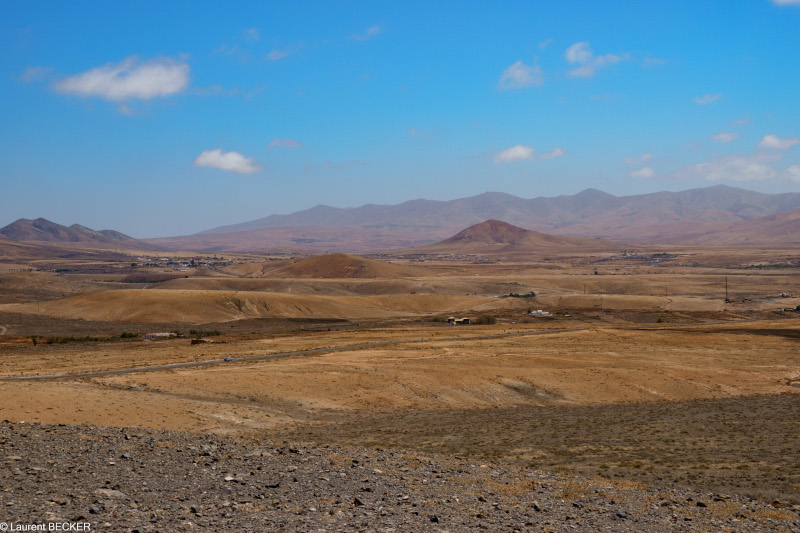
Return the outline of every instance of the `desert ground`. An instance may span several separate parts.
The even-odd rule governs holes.
[[[498,461],[523,468],[641,484],[650,487],[746,495],[775,505],[800,520],[800,311],[800,266],[796,250],[741,248],[673,248],[636,252],[598,252],[484,258],[458,255],[356,257],[336,254],[307,258],[231,255],[224,264],[188,268],[151,264],[134,267],[116,257],[88,261],[12,259],[0,271],[0,421],[168,430],[225,437],[387,449]],[[448,325],[448,317],[472,319],[469,325]],[[146,338],[156,332],[174,332],[176,336]]]

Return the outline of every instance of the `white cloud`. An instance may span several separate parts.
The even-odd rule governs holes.
[[[768,134],[763,137],[759,144],[759,147],[767,149],[778,150],[785,150],[790,148],[794,145],[800,143],[800,138],[793,137],[781,138],[773,134]]]
[[[570,63],[580,65],[569,72],[572,77],[592,77],[600,69],[620,62],[629,58],[628,54],[617,55],[613,54],[599,55],[595,55],[591,49],[589,42],[583,41],[574,44],[568,48],[565,53],[566,60]]]
[[[636,171],[630,171],[629,176],[633,178],[646,179],[650,179],[656,175],[656,171],[651,167],[644,167]]]
[[[264,56],[266,60],[273,61],[277,61],[290,55],[292,53],[286,50],[273,49],[269,53]]]
[[[555,158],[560,157],[566,154],[566,150],[560,147],[556,147],[550,152],[545,152],[540,154],[538,158],[545,159],[551,159]]]
[[[263,167],[256,164],[252,159],[246,157],[240,153],[234,151],[222,153],[221,149],[203,151],[194,161],[194,166],[209,167],[216,168],[227,171],[245,174],[250,174],[260,171]]]
[[[734,140],[739,137],[739,133],[735,132],[721,132],[711,136],[710,139],[716,141],[726,143],[732,142]]]
[[[750,121],[748,118],[744,117],[743,118],[732,121],[731,120],[731,125],[739,126],[748,124]]]
[[[694,100],[698,105],[706,105],[717,101],[721,99],[722,95],[719,93],[713,94],[707,93],[700,97],[695,97]]]
[[[365,41],[377,36],[382,33],[382,29],[378,26],[373,26],[368,28],[364,33],[350,36],[351,40]]]
[[[775,180],[779,178],[779,173],[771,164],[781,158],[761,152],[751,156],[738,154],[730,155],[686,167],[675,173],[676,178],[700,178],[710,181],[728,180],[738,182],[763,181]]]
[[[588,42],[583,41],[574,44],[567,49],[565,55],[568,62],[573,63],[585,63],[591,60],[593,53]]]
[[[540,43],[537,47],[542,50],[546,48],[551,44],[552,44],[553,40],[552,38],[548,38]]]
[[[48,79],[53,69],[52,67],[38,66],[33,67],[28,67],[23,73],[19,75],[17,79],[25,83],[39,82]]]
[[[494,159],[494,163],[505,163],[534,158],[534,148],[532,147],[518,144],[503,150],[496,155]]]
[[[784,170],[781,174],[781,177],[793,182],[800,183],[800,165],[793,165]]]
[[[788,5],[800,5],[800,0],[770,0],[773,4],[781,6]]]
[[[302,147],[302,143],[297,140],[289,138],[284,139],[278,138],[274,138],[268,145],[268,149],[279,148],[298,148]]]
[[[54,87],[57,92],[87,97],[94,96],[117,102],[136,99],[148,99],[176,94],[182,92],[188,87],[190,67],[184,62],[169,58],[160,58],[142,62],[132,55],[118,63],[110,63],[64,79],[55,83]]]
[[[652,157],[652,153],[646,153],[639,156],[635,156],[623,157],[623,161],[628,164],[633,164],[644,163]]]
[[[530,66],[526,65],[521,61],[517,61],[504,70],[498,83],[500,90],[519,89],[532,86],[541,86],[544,82],[544,75],[539,65],[533,64]]]

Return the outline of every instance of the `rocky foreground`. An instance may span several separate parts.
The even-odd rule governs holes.
[[[458,457],[429,455],[400,451],[306,445],[139,429],[4,423],[0,423],[0,526],[72,522],[84,524],[82,531],[192,531],[415,531],[633,531],[637,532],[686,531],[800,531],[800,506],[695,491],[647,488],[635,483],[554,475],[505,464]]]

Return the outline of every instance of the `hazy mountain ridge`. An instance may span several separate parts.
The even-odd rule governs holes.
[[[471,197],[447,201],[413,200],[394,205],[370,204],[355,208],[337,208],[323,205],[286,215],[273,215],[248,222],[210,229],[197,235],[225,233],[282,227],[311,227],[318,226],[412,231],[461,228],[491,219],[503,220],[511,224],[539,231],[581,236],[612,237],[630,236],[631,231],[615,231],[626,226],[638,231],[646,226],[685,221],[702,222],[731,222],[751,219],[793,209],[800,208],[800,193],[766,194],[723,185],[676,192],[663,192],[619,197],[594,189],[587,189],[574,195],[525,199],[504,193],[490,192]]]

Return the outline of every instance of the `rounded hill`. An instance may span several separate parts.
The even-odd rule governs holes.
[[[515,253],[535,252],[539,250],[553,251],[562,250],[574,251],[580,249],[602,250],[614,247],[609,243],[601,239],[556,236],[524,229],[499,220],[488,220],[484,222],[468,227],[450,238],[415,250],[428,253],[490,254],[499,252],[506,253],[510,252]]]

